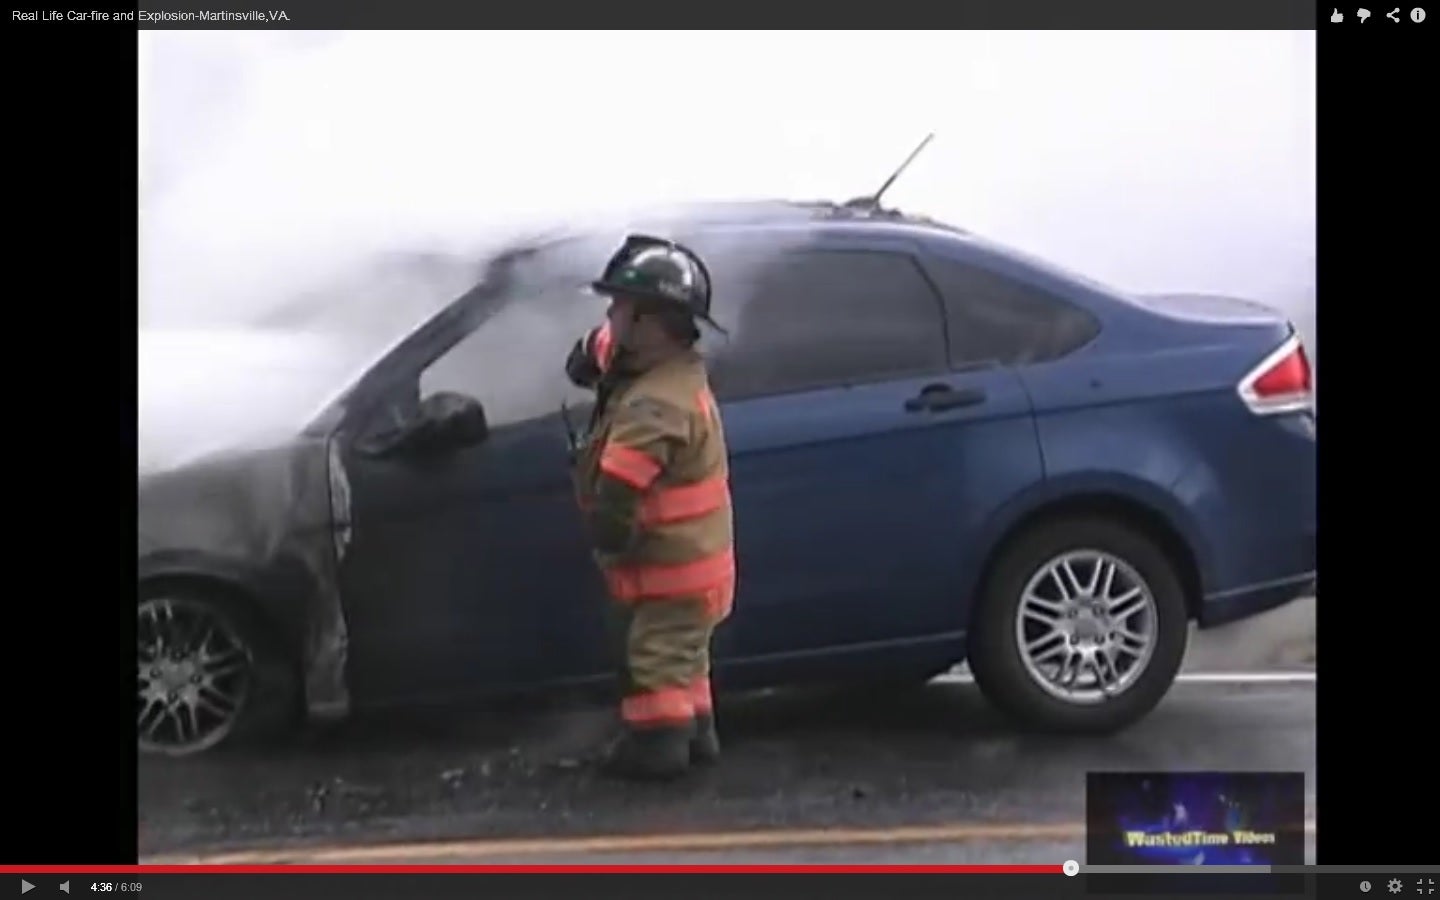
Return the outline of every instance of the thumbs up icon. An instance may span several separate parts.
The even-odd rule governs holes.
[[[1335,23],[1342,22],[1344,17],[1336,8],[1332,13],[1331,22]]]

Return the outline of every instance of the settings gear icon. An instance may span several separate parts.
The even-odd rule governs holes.
[[[1397,878],[1392,878],[1388,883],[1388,888],[1391,894],[1397,894],[1401,892],[1402,888],[1402,882]]]

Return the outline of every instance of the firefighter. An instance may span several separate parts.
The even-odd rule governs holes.
[[[718,328],[709,316],[710,279],[701,260],[685,247],[658,238],[631,235],[590,288],[611,300],[605,323],[577,341],[565,365],[572,382],[596,390],[596,405],[574,460],[577,499],[614,609],[622,643],[622,736],[603,758],[602,771],[631,778],[670,778],[718,759],[720,750],[710,680],[710,647],[715,628],[731,614],[736,578],[727,450],[721,421],[703,361],[695,349],[700,320]]]

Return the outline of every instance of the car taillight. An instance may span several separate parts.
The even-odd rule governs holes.
[[[1238,386],[1239,395],[1251,411],[1258,415],[1272,415],[1313,409],[1312,371],[1299,335],[1292,334],[1285,342],[1248,373]]]

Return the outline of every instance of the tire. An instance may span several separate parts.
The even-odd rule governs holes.
[[[267,742],[291,731],[299,714],[299,681],[295,666],[251,606],[220,587],[185,585],[141,588],[137,610],[137,743],[141,755],[181,757]]]
[[[1030,729],[1049,732],[1103,734],[1125,729],[1147,715],[1169,691],[1181,664],[1188,636],[1188,612],[1181,580],[1173,563],[1156,543],[1138,531],[1107,517],[1083,516],[1045,522],[1021,534],[1001,552],[980,595],[969,642],[969,663],[979,688],[996,707]],[[1060,609],[1075,604],[1051,603],[1059,598],[1057,579],[1063,560],[1078,577],[1079,591],[1072,582],[1070,593],[1083,597],[1096,568],[1094,562],[1108,560],[1114,565],[1109,595],[1119,598],[1139,587],[1142,592],[1113,606],[1110,624],[1082,608],[1073,619]],[[1078,671],[1077,687],[1095,680],[1101,660],[1111,660],[1113,695],[1094,689],[1071,696],[1054,682],[1061,660],[1092,660],[1064,671]],[[1138,650],[1137,633],[1149,636],[1148,650]],[[1037,599],[1026,602],[1022,619],[1022,601],[1028,593]]]

